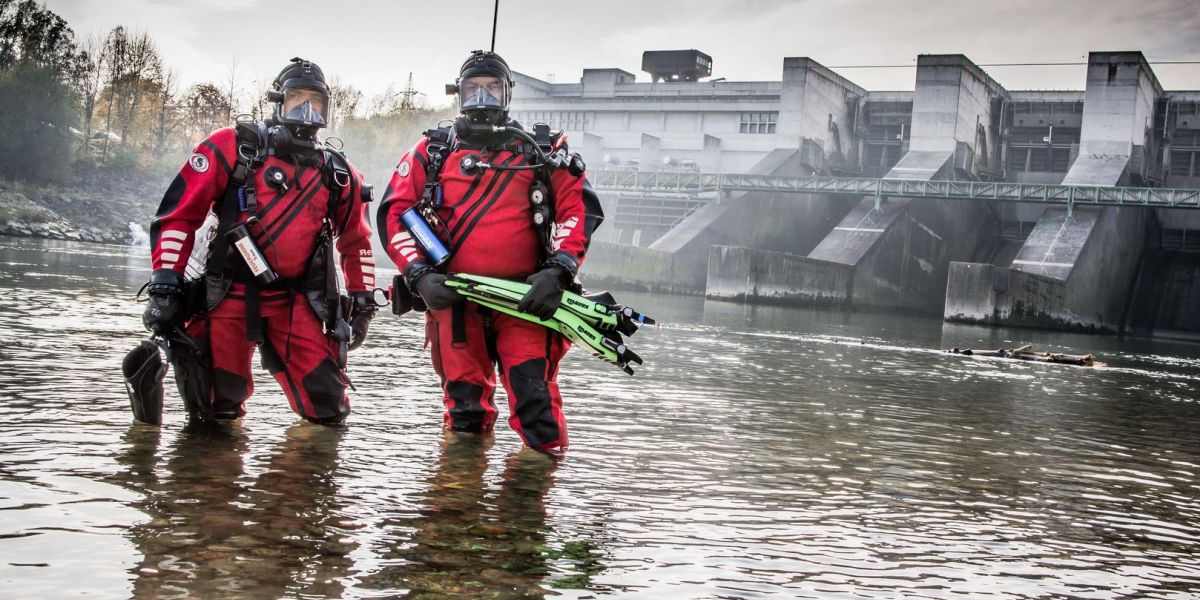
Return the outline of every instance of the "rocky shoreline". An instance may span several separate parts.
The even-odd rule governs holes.
[[[49,223],[27,223],[19,221],[0,222],[0,235],[41,238],[59,240],[68,240],[115,244],[127,244],[133,242],[132,235],[128,230],[122,233],[118,232],[102,230],[93,227],[69,228],[59,222]]]
[[[128,244],[143,236],[159,199],[131,191],[98,191],[24,187],[0,184],[0,235],[113,244]],[[131,224],[142,231],[134,233]]]

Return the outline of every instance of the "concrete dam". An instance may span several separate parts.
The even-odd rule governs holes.
[[[597,234],[583,273],[589,283],[707,296],[716,299],[928,314],[959,322],[1200,339],[1200,207],[1193,192],[1200,190],[1200,91],[1165,91],[1141,52],[1091,52],[1083,91],[1008,91],[963,55],[919,55],[913,92],[870,92],[808,58],[784,58],[781,82],[700,81],[694,65],[676,77],[648,51],[642,62],[655,80],[645,84],[621,69],[585,69],[579,84],[558,84],[518,75],[513,116],[524,122],[545,122],[567,131],[573,147],[589,160],[589,176],[604,202],[607,221]],[[707,54],[691,51],[703,65]]]

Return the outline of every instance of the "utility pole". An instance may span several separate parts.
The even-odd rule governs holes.
[[[415,96],[424,94],[415,89],[411,72],[410,71],[406,87],[400,92],[401,100],[399,107],[401,111],[411,112],[416,111]]]

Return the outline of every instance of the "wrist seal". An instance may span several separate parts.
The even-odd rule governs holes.
[[[352,314],[358,314],[366,312],[377,313],[378,305],[374,297],[374,293],[370,291],[356,292],[350,294],[352,301]]]
[[[172,269],[160,269],[153,271],[146,290],[149,295],[170,296],[178,296],[182,295],[183,289],[183,280],[181,275]]]
[[[419,296],[416,286],[420,279],[426,275],[437,272],[437,269],[423,261],[414,261],[405,268],[403,276],[405,284],[412,294]]]
[[[566,252],[560,251],[555,253],[545,260],[539,267],[540,269],[553,268],[557,268],[562,271],[562,275],[561,279],[566,283],[572,282],[576,277],[578,269],[578,262],[573,256]]]

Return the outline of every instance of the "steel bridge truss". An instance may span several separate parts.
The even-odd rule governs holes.
[[[758,192],[832,194],[875,197],[877,201],[889,197],[929,198],[959,200],[988,200],[1065,205],[1069,207],[1090,205],[1105,206],[1132,206],[1162,208],[1200,209],[1200,189],[1141,188],[970,181],[935,181],[850,177],[797,177],[668,171],[656,172],[600,169],[588,171],[588,179],[595,189],[689,193],[714,192]]]

